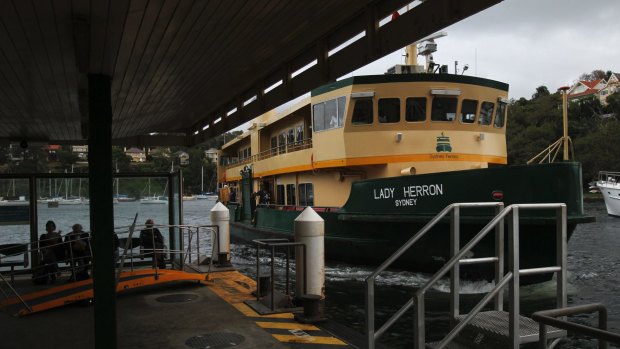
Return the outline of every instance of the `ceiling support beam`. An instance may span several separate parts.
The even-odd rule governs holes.
[[[113,250],[114,217],[112,199],[113,195],[112,142],[112,113],[111,90],[111,77],[104,75],[92,75],[88,76],[89,116],[89,132],[88,136],[89,154],[89,179],[91,242],[93,257],[94,318],[95,348],[117,349],[116,295]]]
[[[265,82],[273,82],[281,79],[283,66],[293,71],[315,60],[316,64],[293,78],[283,81],[282,85],[259,98],[259,103],[254,102],[238,111],[240,117],[225,123],[211,124],[208,130],[203,131],[202,127],[217,118],[215,111],[220,110],[222,106],[215,106],[207,115],[186,132],[192,139],[192,144],[200,143],[240,125],[290,100],[368,64],[407,45],[498,3],[503,0],[427,0],[379,28],[379,21],[406,5],[410,2],[406,0],[378,0],[369,4],[363,12],[355,14],[349,20],[314,42],[305,50],[290,58],[280,66],[258,78],[255,83],[256,89]],[[359,32],[365,32],[364,37],[350,44],[329,57],[327,53]],[[222,105],[229,104],[240,96],[232,96],[230,101],[222,101]],[[278,91],[288,88],[292,84],[292,90],[283,93]],[[192,134],[198,130],[197,136]]]

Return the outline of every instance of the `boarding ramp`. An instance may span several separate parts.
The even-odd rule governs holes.
[[[78,302],[90,302],[93,298],[93,284],[89,272],[92,268],[92,252],[90,248],[90,234],[85,234],[72,240],[52,241],[45,240],[5,247],[2,261],[10,270],[0,269],[0,290],[4,299],[0,299],[0,309],[17,316],[21,316],[62,306],[66,304]],[[205,225],[159,225],[153,227],[164,231],[173,229],[180,232],[178,243],[180,248],[172,250],[166,246],[157,249],[154,240],[146,248],[138,233],[134,235],[135,221],[130,227],[115,227],[118,243],[113,252],[116,263],[116,287],[117,293],[144,287],[173,282],[191,282],[203,285],[208,282],[209,274],[187,268],[200,264],[210,270],[214,262],[212,244],[220,241],[217,226]],[[63,256],[52,263],[40,263],[28,270],[27,255],[34,255],[42,262],[44,249],[53,249],[63,252]],[[154,260],[158,254],[162,254],[166,263],[166,269],[160,268]],[[74,248],[76,241],[83,242],[87,249],[78,251]]]
[[[552,326],[543,327],[530,318],[520,315],[519,292],[520,276],[548,273],[556,273],[556,304],[558,308],[565,308],[567,304],[567,272],[566,268],[567,222],[566,204],[517,204],[504,207],[503,203],[492,202],[490,203],[459,203],[451,204],[443,210],[409,240],[366,279],[366,329],[368,349],[376,348],[376,340],[410,309],[414,309],[414,349],[431,348],[519,348],[521,344],[536,342],[541,339],[553,341],[550,346],[555,346],[561,338],[566,336],[566,331]],[[437,224],[450,217],[450,259],[420,288],[416,292],[414,296],[395,313],[379,328],[375,329],[375,279],[398,258],[408,250]],[[554,266],[526,269],[519,269],[519,228],[520,212],[525,210],[551,210],[555,212],[556,238],[556,262]],[[450,278],[450,330],[443,340],[436,342],[426,342],[425,329],[425,295],[437,281],[449,274]],[[461,314],[459,304],[460,277],[460,265],[493,263],[495,268],[494,279],[495,285],[469,313]],[[496,214],[483,229],[460,249],[461,208],[483,208],[494,207]],[[494,256],[478,258],[466,258],[472,248],[493,231],[496,245]],[[505,272],[504,231],[505,223],[508,223],[508,268]],[[507,287],[509,291],[508,310],[504,310],[503,291]],[[493,310],[482,310],[492,303]],[[545,333],[538,332],[542,327]]]

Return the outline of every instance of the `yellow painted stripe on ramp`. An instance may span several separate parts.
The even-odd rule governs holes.
[[[266,318],[289,319],[293,319],[295,314],[289,313],[283,313],[264,315],[260,315],[245,303],[231,303],[236,309],[246,316],[251,317]]]
[[[272,334],[272,336],[281,342],[290,343],[316,344],[338,345],[345,346],[348,345],[340,340],[336,338],[332,337],[312,336],[308,335],[290,335]]]
[[[319,331],[320,329],[313,325],[308,324],[292,323],[275,322],[257,321],[256,323],[259,327],[263,328],[276,329],[283,329],[300,330],[304,330]]]

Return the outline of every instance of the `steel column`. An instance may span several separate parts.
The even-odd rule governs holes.
[[[93,271],[94,311],[95,348],[116,349],[117,345],[116,301],[113,249],[113,236],[114,222],[112,198],[113,192],[112,146],[111,141],[112,127],[111,76],[89,74],[88,79],[89,113],[88,118],[89,176],[90,214],[93,249]]]

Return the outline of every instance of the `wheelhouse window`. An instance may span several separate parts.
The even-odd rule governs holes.
[[[458,101],[457,98],[451,97],[434,97],[432,102],[431,119],[433,121],[454,121],[456,116],[457,105]]]
[[[286,187],[286,204],[289,205],[296,205],[296,197],[295,184],[287,184]]]
[[[494,103],[490,102],[482,102],[480,110],[479,120],[479,124],[482,125],[490,125],[492,120],[492,115],[494,107]]]
[[[342,127],[344,118],[344,108],[346,100],[344,96],[339,98],[316,104],[313,107],[313,129],[315,132],[337,128]]]
[[[494,123],[494,127],[498,128],[502,128],[504,126],[505,122],[506,109],[507,105],[505,102],[499,102],[497,107],[495,119]]]
[[[324,103],[320,103],[313,106],[313,131],[321,131],[325,129],[324,118],[325,120],[325,105]]]
[[[478,104],[477,100],[464,99],[462,102],[461,106],[460,121],[463,123],[473,123],[475,122],[476,112]]]
[[[355,99],[355,103],[351,121],[353,125],[370,124],[373,122],[373,98],[358,98],[360,99]]]
[[[405,120],[408,122],[421,122],[426,120],[426,97],[412,97],[406,99],[406,103]]]
[[[291,145],[295,143],[295,134],[293,129],[289,129],[287,132],[287,144]]]
[[[380,123],[396,123],[400,121],[400,99],[396,98],[384,98],[378,100],[378,119]]]
[[[301,183],[303,184],[299,184],[299,206],[305,207],[306,206],[313,206],[314,204],[313,185],[312,183]]]

